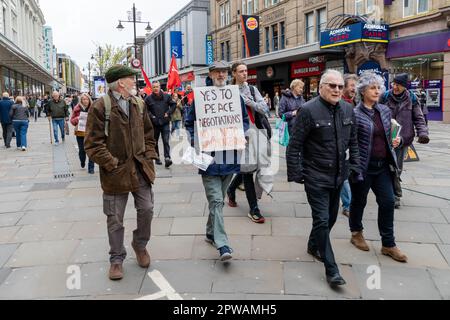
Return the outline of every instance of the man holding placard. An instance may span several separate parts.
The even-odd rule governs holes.
[[[245,132],[249,127],[249,121],[246,109],[237,86],[226,86],[230,66],[226,62],[220,61],[213,64],[210,68],[210,77],[213,82],[213,86],[195,89],[195,101],[186,118],[186,127],[192,138],[192,143],[198,152],[211,154],[214,159],[213,163],[204,171],[200,170],[207,199],[208,199],[210,212],[207,226],[206,241],[214,245],[219,250],[221,262],[231,260],[233,251],[230,247],[224,224],[223,211],[225,196],[234,174],[240,174],[240,169],[238,153],[244,150],[246,145]]]

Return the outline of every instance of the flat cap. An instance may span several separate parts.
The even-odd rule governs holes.
[[[128,77],[135,76],[140,72],[127,66],[121,65],[115,65],[110,68],[109,68],[105,74],[105,77],[108,84],[112,83],[120,79]]]
[[[216,61],[210,66],[209,71],[220,70],[228,70],[229,72],[230,66],[226,61],[225,61]]]

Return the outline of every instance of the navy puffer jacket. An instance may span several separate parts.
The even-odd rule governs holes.
[[[368,109],[361,103],[355,108],[356,121],[358,137],[358,144],[360,156],[360,166],[361,172],[365,175],[368,170],[370,160],[372,152],[374,128],[374,123]],[[396,157],[392,145],[391,122],[392,117],[391,114],[391,110],[386,105],[378,104],[373,107],[380,113],[387,142],[390,152],[390,156],[387,160],[397,167]]]

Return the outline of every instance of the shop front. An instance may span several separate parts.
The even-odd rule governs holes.
[[[44,94],[45,87],[44,84],[30,77],[19,72],[13,70],[4,66],[0,66],[1,81],[0,82],[0,92],[8,92],[12,96],[38,95],[39,96]]]
[[[291,63],[291,80],[298,79],[302,80],[305,84],[304,93],[304,97],[307,102],[316,96],[317,96],[318,92],[321,75],[325,72],[326,68],[326,55],[320,56],[313,56],[308,59],[295,62]]]
[[[257,69],[257,79],[258,87],[262,95],[268,94],[272,100],[275,95],[275,91],[280,93],[285,89],[289,88],[290,84],[290,63],[283,63],[279,64],[276,64],[264,66]]]

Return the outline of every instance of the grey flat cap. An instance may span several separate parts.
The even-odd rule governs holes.
[[[220,70],[225,70],[229,71],[230,67],[230,65],[225,61],[216,61],[210,66],[209,71]]]

